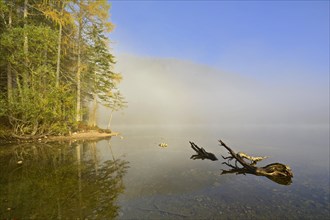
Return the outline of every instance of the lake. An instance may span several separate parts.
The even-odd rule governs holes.
[[[134,126],[118,126],[115,130],[120,132],[123,137],[114,137],[108,140],[37,143],[24,143],[12,145],[7,144],[0,147],[0,219],[146,219],[328,219],[330,214],[329,201],[329,125],[167,125],[136,125]],[[221,176],[222,170],[229,170],[221,156],[228,156],[228,151],[217,144],[220,138],[236,152],[240,151],[256,156],[270,156],[265,160],[260,162],[260,167],[277,161],[291,167],[294,176],[290,185],[278,184],[263,176],[226,174]],[[199,146],[216,155],[219,161],[189,159],[195,152],[191,149],[189,141],[193,141]],[[167,143],[167,147],[160,147],[159,143]]]

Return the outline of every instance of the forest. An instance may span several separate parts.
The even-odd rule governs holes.
[[[96,126],[96,119],[97,105],[101,104],[109,108],[109,115],[111,118],[113,112],[125,107],[126,103],[118,88],[118,84],[122,79],[121,74],[114,71],[115,57],[111,52],[109,34],[115,26],[110,21],[110,4],[105,0],[1,0],[0,5],[0,122],[0,137],[35,137],[43,135],[65,135],[77,130],[80,124],[91,126]]]

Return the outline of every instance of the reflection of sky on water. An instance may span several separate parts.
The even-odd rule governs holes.
[[[265,217],[273,217],[270,213],[277,212],[277,217],[288,217],[286,212],[290,212],[292,216],[322,216],[328,212],[329,196],[329,168],[327,127],[311,127],[307,128],[291,127],[226,127],[186,126],[169,126],[165,127],[143,126],[132,126],[127,128],[121,126],[124,138],[114,138],[110,141],[113,154],[117,157],[124,156],[130,163],[130,169],[124,178],[125,192],[120,198],[119,203],[121,207],[121,218],[130,218],[138,216],[149,218],[181,218],[185,216],[206,218],[223,215],[234,216],[238,218],[243,216],[230,214],[231,211],[242,211],[252,218],[258,212]],[[217,138],[221,138],[236,151],[244,151],[256,155],[267,155],[271,157],[259,165],[266,165],[273,162],[281,162],[290,165],[294,174],[292,186],[281,186],[263,177],[248,175],[220,175],[222,169],[227,169],[222,163],[221,155],[227,155],[227,151],[218,146]],[[213,153],[221,160],[218,161],[194,161],[189,159],[194,152],[190,149],[189,140],[193,141],[200,146]],[[167,142],[168,148],[162,148],[157,145],[161,142]],[[100,141],[99,146],[105,145],[107,141]],[[164,212],[163,208],[171,213]]]
[[[137,126],[119,127],[124,139],[115,136],[109,140],[102,140],[96,143],[87,141],[70,145],[68,143],[28,144],[24,147],[16,146],[0,148],[1,176],[1,190],[8,193],[7,187],[12,187],[10,194],[1,194],[10,198],[10,203],[1,198],[0,203],[0,217],[12,217],[24,215],[34,216],[31,210],[38,210],[38,216],[44,216],[51,212],[53,216],[58,216],[56,198],[59,199],[63,215],[79,216],[79,195],[88,202],[85,210],[99,210],[99,204],[111,205],[115,216],[117,212],[120,219],[171,219],[194,218],[275,219],[290,219],[294,218],[323,219],[329,215],[329,151],[328,126],[297,127],[293,126],[201,126]],[[292,184],[288,186],[279,185],[265,177],[250,175],[220,175],[222,169],[227,169],[220,155],[227,155],[227,151],[218,145],[217,139],[220,138],[235,151],[242,151],[255,156],[271,156],[266,160],[259,163],[260,167],[275,162],[280,162],[288,165],[292,168],[294,175]],[[218,157],[220,161],[198,160],[191,160],[190,156],[194,153],[188,141],[193,141]],[[116,171],[119,165],[128,163],[129,168],[123,177],[124,191],[118,190],[119,198],[113,198],[114,192],[110,191],[117,185],[121,189],[121,174]],[[15,149],[26,153],[22,167],[25,174],[16,176],[18,167]],[[109,179],[103,179],[109,173],[117,177],[115,186]],[[113,206],[111,203],[99,201],[102,196],[106,200],[112,198]],[[162,148],[157,145],[162,142],[168,143],[168,148]],[[67,196],[72,194],[71,203],[67,204]],[[17,208],[10,212],[6,211],[7,206]],[[78,161],[78,154],[81,155],[81,169]],[[83,191],[78,190],[81,181]],[[39,200],[42,195],[41,204],[33,200]],[[44,207],[44,211],[38,208],[40,204]],[[81,171],[81,179],[76,176]],[[16,203],[24,206],[12,206]],[[25,189],[30,190],[24,194]],[[119,205],[118,211],[115,205]]]

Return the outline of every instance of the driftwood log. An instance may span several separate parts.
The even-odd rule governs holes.
[[[191,156],[190,159],[194,159],[192,160],[199,159],[203,159],[201,160],[208,159],[214,161],[218,160],[218,158],[212,153],[206,152],[205,149],[199,147],[195,144],[192,142],[188,142],[190,143],[192,148],[197,154]]]
[[[221,146],[228,150],[230,155],[226,157],[222,156],[223,159],[228,160],[222,163],[231,168],[230,170],[222,170],[222,174],[236,173],[237,174],[251,174],[259,176],[265,176],[273,181],[283,185],[287,185],[291,184],[292,180],[293,174],[289,166],[279,163],[275,163],[269,164],[263,167],[256,166],[257,162],[258,162],[269,157],[253,157],[241,152],[236,153],[222,141],[219,139],[220,146]],[[202,148],[200,148],[192,142],[190,142],[192,148],[196,151],[197,155],[192,155],[191,159],[205,159],[216,160],[213,158],[216,158],[214,154],[207,152]],[[234,165],[229,163],[234,159]]]

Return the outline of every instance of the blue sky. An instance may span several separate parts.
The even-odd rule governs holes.
[[[115,53],[129,53],[141,56],[157,57],[181,59],[209,65],[223,70],[261,79],[272,77],[279,80],[288,75],[296,76],[301,75],[303,79],[324,83],[329,81],[329,1],[113,1],[111,11],[111,20],[117,26],[110,36],[113,42],[112,47]]]

